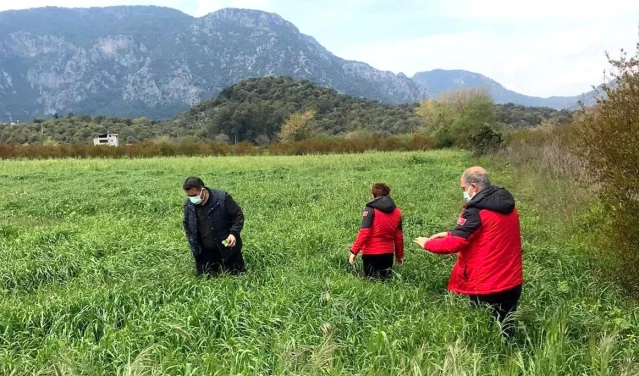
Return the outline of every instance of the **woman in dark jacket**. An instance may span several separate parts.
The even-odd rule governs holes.
[[[354,265],[357,254],[361,251],[365,274],[368,277],[385,279],[389,277],[393,264],[393,256],[395,256],[398,266],[402,266],[404,246],[402,223],[402,214],[390,197],[390,187],[382,183],[374,184],[371,190],[373,199],[367,203],[362,216],[362,224],[357,237],[351,248],[350,264]]]

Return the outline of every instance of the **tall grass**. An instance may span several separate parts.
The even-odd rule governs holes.
[[[566,140],[569,136],[568,127],[562,127],[545,125],[537,128],[516,130],[507,134],[505,146],[481,161],[494,168],[512,172],[507,183],[511,186],[516,186],[520,194],[526,196],[533,202],[539,214],[559,224],[559,230],[574,231],[578,224],[573,222],[578,220],[596,199],[598,185],[592,179],[584,162],[566,148]]]
[[[290,157],[159,158],[136,160],[93,160],[0,161],[0,374],[83,375],[201,375],[254,374],[461,375],[631,375],[639,373],[639,306],[613,285],[592,276],[590,262],[574,239],[554,236],[558,224],[539,213],[538,198],[507,165],[492,169],[493,182],[510,187],[517,199],[522,219],[526,284],[516,322],[516,340],[505,343],[487,311],[472,309],[464,298],[444,291],[454,258],[426,254],[408,241],[452,226],[460,209],[459,174],[472,162],[468,154],[452,151],[429,152]],[[229,191],[244,209],[247,220],[243,234],[248,271],[244,276],[201,279],[194,277],[192,259],[181,230],[182,181],[188,175],[201,175],[208,185]],[[347,266],[348,246],[353,241],[371,182],[388,182],[404,215],[407,248],[405,264],[389,283],[372,283],[361,278],[361,265]]]

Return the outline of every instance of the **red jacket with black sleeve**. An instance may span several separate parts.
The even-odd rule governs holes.
[[[403,259],[404,245],[402,223],[402,214],[393,201],[389,196],[380,196],[367,203],[362,218],[362,224],[356,239],[351,248],[351,253],[356,255],[361,251],[363,255],[376,255],[394,253],[397,259]]]
[[[479,192],[465,205],[456,225],[445,238],[438,238],[427,241],[423,247],[428,251],[441,254],[457,253],[457,261],[452,271],[448,286],[449,290],[466,295],[486,295],[505,291],[521,285],[523,281],[522,254],[519,218],[513,196],[504,188],[491,186]]]

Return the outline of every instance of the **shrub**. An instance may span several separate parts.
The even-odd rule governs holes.
[[[315,130],[312,126],[311,123],[315,116],[315,110],[309,110],[303,113],[295,113],[289,116],[288,120],[284,124],[281,129],[279,134],[280,142],[287,143],[305,140],[313,137]]]
[[[411,137],[409,144],[409,149],[414,151],[421,150],[429,150],[435,148],[435,143],[433,139],[422,135],[416,134]]]
[[[21,158],[30,159],[63,158],[147,158],[162,156],[214,156],[237,155],[258,155],[266,153],[273,155],[292,155],[346,153],[361,153],[374,150],[381,151],[427,150],[435,147],[435,140],[422,135],[383,137],[372,134],[366,135],[360,134],[356,137],[345,138],[334,136],[326,136],[285,143],[276,143],[260,147],[248,142],[242,142],[234,145],[215,141],[207,143],[181,141],[177,143],[167,139],[159,139],[133,144],[128,144],[118,147],[96,146],[85,144],[53,145],[22,145],[0,144],[0,159],[12,159]]]
[[[502,133],[498,131],[488,124],[485,124],[480,126],[476,132],[468,136],[468,144],[470,149],[477,154],[480,155],[491,153],[497,151],[501,146],[503,142]]]
[[[437,148],[445,148],[453,146],[472,149],[472,145],[468,143],[470,135],[477,133],[477,124],[495,124],[495,105],[489,93],[484,89],[467,89],[452,92],[442,93],[437,101],[431,99],[420,103],[415,110],[415,115],[423,121],[421,132],[429,136],[434,136]]]
[[[603,243],[606,253],[611,254],[616,258],[616,275],[625,287],[635,294],[639,296],[639,233],[635,219],[639,210],[639,48],[638,43],[636,55],[629,57],[624,51],[617,61],[607,57],[613,68],[610,79],[611,85],[603,85],[603,95],[597,100],[595,108],[583,108],[575,122],[575,136],[571,145],[572,149],[585,160],[594,178],[590,183],[600,185],[600,195],[610,221],[609,238]]]

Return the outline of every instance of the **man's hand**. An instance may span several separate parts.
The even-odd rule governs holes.
[[[403,259],[396,259],[396,265],[399,267],[403,266]]]
[[[235,236],[231,234],[227,237],[226,242],[227,242],[226,247],[234,247],[236,244],[236,240]]]
[[[448,236],[448,233],[446,232],[442,232],[433,235],[428,238],[428,240],[430,240],[438,238],[443,238]]]
[[[419,237],[415,239],[414,238],[414,243],[418,244],[423,250],[424,248],[424,246],[427,241],[431,239],[429,238],[423,237]]]
[[[355,264],[356,256],[355,254],[351,253],[349,259],[349,263],[350,265],[354,265]]]

